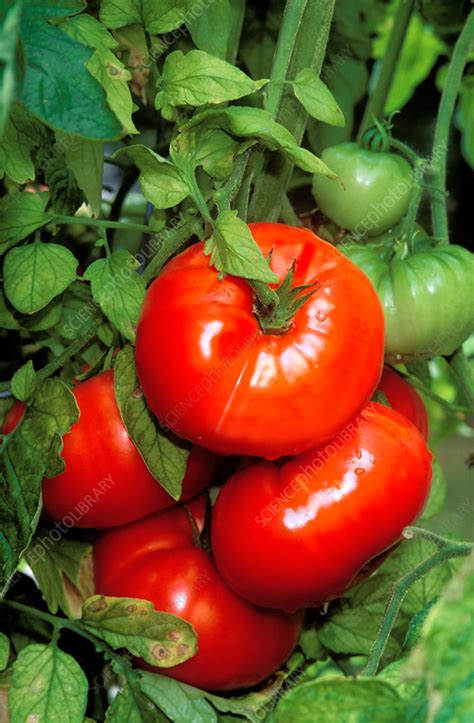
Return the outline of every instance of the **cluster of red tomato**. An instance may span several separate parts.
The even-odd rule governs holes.
[[[429,495],[432,457],[426,445],[427,416],[418,394],[394,371],[386,367],[381,378],[384,347],[384,322],[380,301],[366,276],[336,249],[307,230],[272,224],[255,224],[250,228],[264,256],[271,254],[271,267],[282,283],[290,272],[295,295],[280,295],[281,309],[257,309],[250,285],[236,277],[217,278],[200,242],[172,260],[148,290],[137,334],[136,361],[138,375],[149,406],[163,425],[195,445],[189,456],[181,500],[192,500],[186,505],[176,505],[149,472],[123,425],[114,395],[113,371],[105,371],[73,388],[81,417],[64,438],[65,473],[43,482],[43,507],[48,518],[58,521],[80,508],[77,527],[112,528],[101,533],[94,547],[97,593],[151,600],[157,609],[181,616],[193,625],[198,637],[198,654],[184,663],[161,671],[179,680],[214,691],[252,686],[269,676],[285,661],[297,642],[304,608],[338,597],[366,573],[399,541],[403,528],[417,519]],[[212,482],[223,455],[238,455],[237,471],[222,487],[212,512],[211,539],[213,557],[199,545],[199,534],[203,529],[207,495],[199,494]],[[270,314],[285,321],[265,334],[261,315]],[[5,432],[12,430],[21,415],[21,407],[14,407],[6,418]],[[370,400],[378,385],[394,409]],[[94,494],[102,478],[110,480],[105,495]],[[294,303],[312,287],[303,304]],[[88,497],[92,504],[80,507]]]

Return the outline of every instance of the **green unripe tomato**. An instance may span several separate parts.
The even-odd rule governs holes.
[[[412,169],[409,163],[399,155],[387,152],[377,152],[364,149],[355,143],[345,143],[327,148],[323,151],[321,158],[341,180],[339,181],[316,173],[313,180],[313,195],[321,211],[341,228],[349,230],[361,237],[378,235],[395,224],[407,211],[412,185]]]
[[[349,244],[340,246],[340,250],[367,274],[373,285],[382,303],[385,319],[385,354],[389,362],[407,363],[440,355],[451,355],[474,330],[474,255],[464,248],[453,245],[442,245],[426,250],[426,244],[420,243],[412,255],[406,255],[406,245],[400,245],[397,251],[380,253],[380,247],[376,244]]]

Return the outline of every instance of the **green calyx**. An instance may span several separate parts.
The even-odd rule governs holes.
[[[319,287],[318,279],[308,284],[292,287],[293,280],[296,264],[295,260],[281,284],[276,290],[258,282],[251,282],[255,295],[254,312],[258,320],[263,333],[271,335],[281,335],[287,332],[291,327],[294,316],[304,305]]]

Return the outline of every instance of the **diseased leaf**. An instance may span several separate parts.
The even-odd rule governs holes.
[[[76,276],[77,261],[73,254],[65,247],[56,244],[37,241],[29,245],[18,248],[11,249],[5,257],[3,272],[5,294],[10,303],[20,312],[30,314],[34,313],[45,307],[51,300],[66,289],[74,280]]]
[[[23,649],[14,663],[9,699],[10,710],[13,721],[43,721],[49,723],[78,723],[83,720],[87,703],[88,683],[85,674],[74,658],[60,650],[56,645],[32,644]]]
[[[145,285],[143,280],[137,272],[137,262],[126,249],[115,251],[109,258],[96,260],[89,266],[84,274],[84,279],[91,281],[92,296],[98,303],[106,316],[127,339],[134,341],[138,317],[145,293]]]
[[[129,434],[135,444],[150,472],[165,490],[169,494],[176,500],[180,497],[190,451],[186,447],[178,445],[166,436],[160,429],[156,418],[149,409],[143,394],[140,389],[135,369],[134,354],[131,347],[127,346],[118,353],[114,369],[114,381],[116,398],[122,418]]]
[[[146,199],[159,209],[165,209],[179,204],[190,193],[187,185],[179,171],[174,165],[145,146],[141,145],[132,145],[120,150],[115,153],[115,157],[120,154],[125,153],[132,158],[140,171],[140,183],[142,191]]]
[[[0,254],[4,253],[11,247],[31,234],[36,230],[47,224],[54,218],[54,214],[45,211],[50,195],[46,193],[17,193],[8,195],[0,199]]]
[[[115,697],[109,708],[107,709],[105,719],[106,723],[139,723],[165,723],[166,719],[154,705],[151,701],[144,696],[141,692],[127,683]]]
[[[32,361],[30,360],[16,371],[13,376],[11,382],[11,390],[16,399],[21,401],[25,401],[34,393],[36,386],[36,375]]]
[[[164,105],[178,106],[185,105],[198,106],[208,104],[217,104],[243,97],[252,93],[264,86],[269,80],[255,81],[236,67],[221,59],[199,50],[192,50],[185,54],[181,51],[174,51],[166,57],[161,77],[157,80],[158,92],[156,99],[156,107],[160,108]]]
[[[314,70],[308,68],[299,72],[292,84],[295,95],[309,114],[314,118],[334,126],[344,127],[345,121],[343,114],[330,90],[320,78],[316,74]]]
[[[217,723],[218,719],[216,714],[212,707],[203,696],[203,691],[179,683],[168,677],[146,672],[140,672],[139,679],[142,692],[153,702],[161,708],[169,719],[173,721],[191,721],[195,723]]]
[[[114,648],[126,648],[134,655],[141,657],[150,664],[160,667],[170,667],[185,661],[194,655],[197,649],[196,635],[191,625],[173,614],[156,611],[152,602],[129,598],[118,598],[96,595],[85,601],[83,606],[82,627],[105,641]]]
[[[205,244],[204,251],[206,255],[210,255],[210,262],[219,272],[271,283],[277,283],[279,279],[273,272],[261,252],[253,237],[247,224],[237,217],[237,211],[227,211],[220,214],[215,223],[214,231]]]

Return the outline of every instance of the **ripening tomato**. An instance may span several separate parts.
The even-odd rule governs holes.
[[[196,547],[189,516],[183,506],[178,505],[169,510],[154,514],[124,526],[106,531],[95,543],[94,556],[96,591],[107,596],[132,597],[151,601],[157,610],[175,614],[192,624],[198,639],[198,652],[193,658],[170,668],[156,668],[158,672],[195,686],[211,690],[228,690],[251,686],[264,680],[282,665],[295,646],[300,629],[301,615],[257,608],[234,594],[221,579],[210,556],[202,549]],[[150,667],[140,660],[139,665]]]
[[[415,389],[399,374],[394,370],[386,365],[383,370],[382,376],[379,382],[378,389],[384,393],[391,407],[411,421],[418,429],[426,440],[428,439],[429,431],[429,420],[426,408],[421,398]]]
[[[262,456],[270,459],[301,452],[327,441],[363,407],[375,389],[381,372],[383,356],[383,317],[380,304],[369,281],[336,249],[305,229],[270,223],[255,223],[249,227],[265,258],[272,250],[271,267],[282,281],[296,259],[293,287],[318,281],[317,290],[296,313],[287,331],[280,333],[264,333],[254,312],[254,296],[246,280],[229,276],[219,281],[217,271],[210,266],[202,243],[198,243],[173,259],[147,291],[137,333],[136,362],[138,375],[148,404],[161,422],[183,437],[219,453]]]
[[[400,540],[403,528],[413,523],[421,513],[429,495],[431,475],[431,454],[418,430],[401,414],[371,401],[359,415],[327,445],[278,464],[261,462],[245,468],[230,479],[218,495],[213,514],[212,543],[216,564],[223,578],[234,591],[255,604],[287,610],[320,604],[339,596],[357,580],[366,566]]]
[[[50,479],[44,479],[42,487],[43,509],[49,519],[56,521],[63,521],[69,526],[102,528],[125,523],[176,503],[149,472],[136,447],[128,435],[115,399],[113,371],[109,370],[75,386],[73,392],[80,411],[79,420],[63,438],[64,445],[62,453],[66,468],[62,474]],[[204,489],[209,483],[217,463],[213,454],[202,448],[194,447],[190,454],[181,499],[188,499]],[[24,412],[24,405],[18,404],[12,407],[6,416],[3,427],[4,433],[9,433],[16,425]]]

